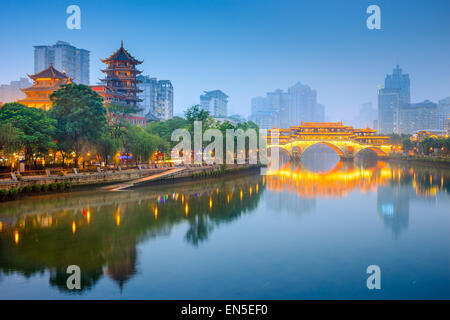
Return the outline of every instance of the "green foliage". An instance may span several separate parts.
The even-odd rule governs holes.
[[[57,183],[51,183],[50,186],[50,190],[54,191],[57,190]]]
[[[18,173],[17,175],[16,173],[16,177],[18,181],[22,181],[23,179],[22,175]]]
[[[124,147],[127,153],[131,153],[134,159],[138,162],[144,161],[148,161],[151,157],[156,149],[162,145],[163,147],[167,147],[167,142],[166,142],[158,136],[153,134],[148,133],[145,129],[137,126],[129,126],[124,140]]]
[[[14,127],[11,123],[7,122],[8,123],[1,123],[0,126],[0,149],[1,149],[8,153],[12,153],[18,151],[20,147],[20,130]]]
[[[75,161],[77,167],[78,159],[84,144],[95,144],[97,140],[103,133],[107,124],[106,111],[103,105],[103,101],[102,97],[85,85],[77,84],[68,84],[62,86],[50,96],[53,106],[50,112],[51,117],[56,120],[56,138],[58,142],[58,149],[64,152],[75,151]]]
[[[95,144],[95,147],[99,156],[107,163],[109,158],[113,158],[117,151],[119,151],[121,147],[121,139],[114,137],[110,127],[103,132],[101,136],[99,136]]]
[[[414,148],[414,144],[413,143],[410,139],[409,137],[405,138],[404,138],[402,142],[402,147],[405,152],[409,152],[408,151],[413,149]]]
[[[9,194],[9,190],[1,189],[0,192],[0,200],[3,201],[8,200]]]
[[[42,188],[42,185],[40,184],[35,184],[32,186],[32,190],[35,192],[40,192]]]
[[[0,110],[0,125],[4,125],[8,123],[13,126],[16,130],[8,129],[18,133],[18,143],[25,152],[25,160],[29,162],[35,159],[36,156],[42,155],[47,153],[49,149],[55,146],[52,138],[55,131],[55,127],[56,121],[50,118],[46,111],[34,108],[30,108],[18,103],[6,103]],[[11,132],[7,134],[15,135]]]
[[[57,183],[57,189],[60,190],[64,190],[65,186],[66,185],[62,182],[58,182],[60,183]]]
[[[33,185],[28,185],[26,186],[25,186],[24,190],[25,192],[30,193],[33,191]]]
[[[47,192],[49,189],[49,185],[47,184],[43,184],[42,187],[42,191]]]
[[[18,189],[14,188],[11,188],[9,191],[9,198],[13,200],[17,198],[18,196]]]
[[[68,182],[65,182],[65,189],[71,189],[72,187],[72,183]]]

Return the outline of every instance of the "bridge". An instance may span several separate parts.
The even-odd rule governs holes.
[[[267,146],[268,150],[278,148],[290,157],[293,158],[301,157],[306,150],[313,145],[322,144],[330,147],[343,159],[352,159],[361,152],[366,150],[370,150],[375,153],[378,157],[383,158],[390,154],[392,146],[389,141],[389,137],[375,135],[376,131],[368,127],[364,129],[356,129],[351,126],[346,126],[339,122],[303,122],[298,126],[293,126],[287,129],[275,128],[268,130],[267,139]]]

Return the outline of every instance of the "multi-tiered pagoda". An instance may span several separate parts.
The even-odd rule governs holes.
[[[33,86],[26,88],[20,90],[26,94],[26,98],[16,101],[29,107],[37,108],[45,110],[49,110],[52,106],[52,103],[50,99],[50,95],[59,88],[62,84],[68,84],[72,83],[72,79],[63,72],[57,71],[53,66],[51,62],[50,65],[47,69],[33,75],[27,75],[34,81]]]
[[[100,70],[106,74],[105,78],[100,80],[105,84],[102,88],[92,88],[96,91],[103,91],[101,94],[107,104],[128,106],[131,110],[135,110],[139,109],[138,105],[141,101],[136,94],[143,91],[138,89],[137,84],[140,81],[135,77],[143,71],[136,70],[136,66],[143,62],[136,59],[124,49],[122,41],[121,47],[108,58],[100,61],[108,65],[107,69]],[[146,125],[145,116],[141,116],[137,114],[131,114],[126,116],[128,122],[138,125]]]

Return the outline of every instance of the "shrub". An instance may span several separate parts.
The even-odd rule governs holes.
[[[0,189],[0,201],[4,201],[7,200],[9,192],[10,191],[6,190],[2,189],[1,191]]]
[[[9,191],[9,198],[14,200],[15,199],[17,198],[18,194],[18,189],[14,188],[11,188]]]
[[[17,175],[16,173],[16,177],[18,181],[22,181],[23,179],[22,175],[18,173]]]
[[[49,185],[47,184],[43,184],[42,187],[42,191],[47,192],[49,189]]]
[[[33,188],[33,186],[32,185],[29,185],[25,186],[25,187],[24,191],[28,193],[32,192]]]
[[[40,184],[35,184],[32,186],[32,190],[35,192],[40,192],[42,187]]]
[[[18,188],[18,192],[21,193],[25,192],[25,187],[21,186],[19,187]]]
[[[55,190],[57,189],[57,184],[55,183],[51,183],[50,186],[50,190],[54,191]]]
[[[57,183],[57,189],[59,190],[63,190],[65,186],[63,182],[59,182],[61,183]]]
[[[65,188],[67,189],[71,189],[72,185],[70,182],[65,182]]]

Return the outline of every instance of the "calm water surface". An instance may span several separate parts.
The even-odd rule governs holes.
[[[216,180],[206,180],[189,183],[153,186],[120,192],[88,191],[30,197],[20,201],[0,204],[0,299],[18,298],[47,299],[51,298],[174,299],[413,299],[450,298],[450,171],[436,168],[389,164],[379,161],[358,161],[342,164],[334,155],[317,153],[303,158],[301,163],[289,163],[277,172]],[[82,290],[73,293],[66,288],[67,265],[79,265],[82,272]],[[381,290],[368,290],[366,286],[366,267],[374,264],[381,267]]]

